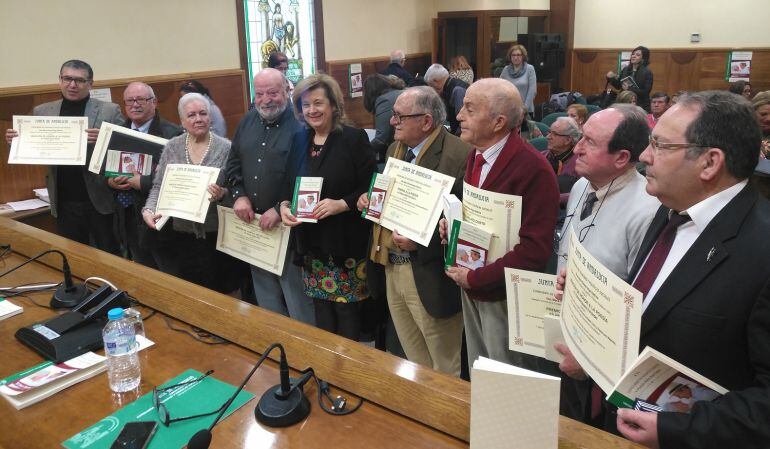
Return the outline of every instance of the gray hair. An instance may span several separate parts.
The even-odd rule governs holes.
[[[405,55],[403,51],[401,50],[395,50],[391,52],[390,57],[390,62],[393,63],[399,63],[402,61],[401,60],[405,59]]]
[[[126,86],[126,89],[132,85],[137,85],[141,86],[147,90],[150,97],[155,98],[155,96],[153,88],[149,85],[143,82],[139,81],[133,81]]]
[[[424,77],[424,81],[429,84],[440,79],[445,79],[449,77],[449,73],[447,69],[442,65],[437,63],[430,66],[425,73]]]
[[[405,90],[405,92],[414,92],[414,106],[417,111],[431,115],[433,121],[432,130],[444,125],[447,115],[444,103],[440,96],[431,87],[425,86],[417,86]]]
[[[208,113],[210,113],[210,103],[208,99],[201,94],[192,92],[186,94],[180,98],[178,105],[178,111],[180,120],[184,120],[184,107],[189,103],[193,101],[198,101],[205,105],[205,108]]]
[[[571,139],[572,145],[576,145],[582,136],[582,133],[577,122],[573,118],[569,117],[558,117],[554,123],[563,123],[565,126],[564,134],[568,135]]]
[[[622,119],[613,133],[608,145],[608,153],[614,153],[623,149],[628,150],[631,156],[630,161],[637,162],[641,154],[649,144],[649,140],[650,130],[646,120],[646,112],[640,107],[636,105],[628,103],[615,103],[608,109],[613,109],[617,111],[622,115]]]

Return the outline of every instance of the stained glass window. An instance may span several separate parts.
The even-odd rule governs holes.
[[[254,74],[266,66],[270,52],[279,51],[287,55],[290,64],[286,76],[295,83],[314,72],[316,66],[315,33],[313,10],[313,0],[244,0],[244,7],[246,23],[246,39],[248,55],[249,79],[253,79]]]

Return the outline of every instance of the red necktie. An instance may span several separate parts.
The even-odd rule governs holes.
[[[475,156],[473,169],[471,175],[470,184],[476,187],[481,187],[479,186],[481,176],[482,168],[485,162],[486,162],[482,154],[476,154]]]
[[[658,237],[654,246],[647,259],[633,283],[633,287],[637,289],[646,297],[650,289],[657,277],[672,247],[676,234],[677,228],[690,220],[689,216],[672,212],[667,224]]]

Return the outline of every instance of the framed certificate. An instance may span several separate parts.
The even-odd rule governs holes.
[[[237,217],[232,209],[217,205],[217,210],[219,221],[216,249],[253,265],[280,276],[283,272],[291,228],[287,227],[282,224],[268,231],[263,231],[258,225],[260,216],[256,215],[254,220],[250,223],[246,223]]]
[[[17,131],[19,135],[12,140],[8,162],[10,164],[57,165],[85,165],[87,154],[87,137],[88,119],[84,117],[28,116],[13,116],[13,129]]]
[[[397,230],[400,234],[421,245],[427,247],[432,237],[443,209],[443,195],[449,194],[456,178],[441,173],[393,158],[389,158],[383,173],[395,181],[385,198],[380,220],[380,225],[390,230]]]
[[[107,176],[131,176],[135,172],[139,172],[143,175],[150,174],[153,164],[156,164],[167,141],[166,139],[105,122],[101,126],[89,164],[89,171]]]
[[[220,168],[195,165],[181,164],[167,164],[160,190],[156,209],[156,213],[160,214],[166,217],[175,217],[200,223],[204,223],[210,202],[207,188],[211,184],[216,183],[220,170]]]

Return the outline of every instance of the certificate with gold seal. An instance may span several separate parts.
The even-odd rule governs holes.
[[[641,324],[642,294],[601,264],[581,244],[571,228],[571,233],[568,252],[567,273],[561,312],[561,325],[566,344],[580,365],[605,393],[609,393],[621,377],[634,362],[638,355]]]
[[[219,220],[216,249],[264,270],[280,276],[283,272],[291,229],[281,224],[271,230],[263,231],[259,226],[260,215],[256,215],[252,223],[246,223],[236,216],[233,209],[217,205],[217,211]]]
[[[465,182],[463,186],[463,220],[482,228],[493,234],[492,240],[487,258],[487,263],[494,262],[515,247],[519,242],[519,232],[521,225],[522,201],[521,196],[492,192],[475,187]]]
[[[175,217],[200,223],[204,223],[210,202],[209,198],[208,185],[216,183],[220,169],[215,167],[185,164],[167,164],[163,179],[155,212],[165,217]]]
[[[427,247],[434,233],[443,209],[443,195],[450,193],[456,178],[423,167],[393,158],[389,158],[383,173],[394,180],[390,189],[387,193],[380,218],[380,225],[390,230],[397,230],[400,234],[421,245]]]
[[[13,116],[13,128],[19,135],[12,140],[10,150],[8,164],[61,165],[87,165],[87,137],[88,119],[84,117],[31,116]]]

